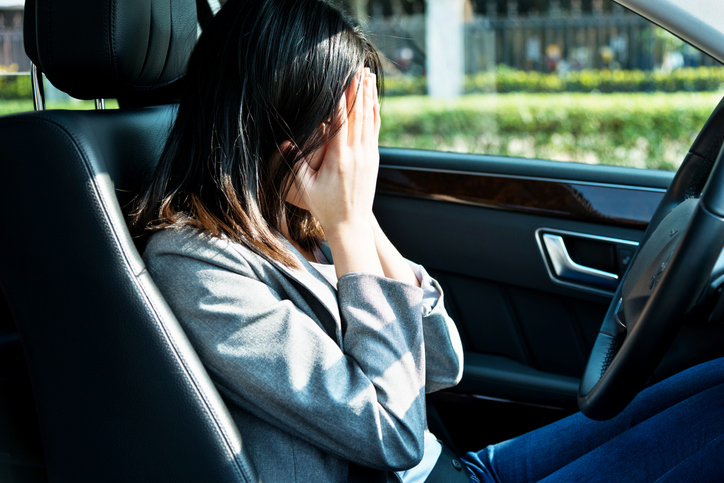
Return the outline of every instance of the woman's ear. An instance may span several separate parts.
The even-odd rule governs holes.
[[[333,129],[333,124],[334,120],[330,115],[330,118],[322,123],[319,129],[320,129],[321,139],[325,140],[324,144],[309,154],[306,161],[310,168],[315,171],[319,169],[324,158],[329,140],[331,130]]]
[[[292,145],[291,141],[287,140],[285,140],[280,143],[278,147],[279,154],[283,154],[288,152]]]
[[[293,148],[293,144],[289,140],[285,140],[278,144],[275,149],[270,158],[269,163],[270,169],[272,173],[276,173],[281,167],[282,163],[288,165],[288,160],[290,155]]]
[[[323,162],[327,147],[327,143],[317,149],[313,152],[307,157],[306,161],[310,168],[315,171],[319,170]]]

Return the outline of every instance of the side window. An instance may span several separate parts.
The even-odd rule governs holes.
[[[724,66],[639,16],[614,3],[601,0],[410,0],[359,0],[356,10],[374,43],[384,53],[386,74],[381,139],[382,146],[439,150],[672,170],[677,168],[701,126],[722,96]]]
[[[23,38],[23,17],[24,0],[5,0],[0,2],[0,115],[34,110],[30,71],[31,62],[24,52]],[[92,109],[96,106],[94,101],[82,101],[75,99],[56,89],[44,78],[44,90],[47,109]],[[105,102],[106,108],[117,108],[117,103],[114,99]]]
[[[32,98],[32,91],[29,76],[30,61],[24,53],[22,32],[23,20],[23,1],[5,2],[0,4],[0,115],[33,109]]]

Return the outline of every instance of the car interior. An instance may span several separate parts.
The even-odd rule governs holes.
[[[0,117],[0,290],[0,482],[86,481],[260,482],[229,412],[177,321],[145,269],[142,259],[143,240],[132,238],[126,224],[131,202],[157,161],[175,113],[174,99],[199,30],[199,18],[208,19],[208,3],[190,0],[26,0],[24,48],[36,67],[58,88],[80,99],[118,99],[120,109],[85,111],[43,110]],[[724,105],[718,105],[696,139],[677,174],[659,171],[479,155],[382,147],[375,212],[384,230],[403,255],[424,265],[444,288],[446,307],[460,331],[465,352],[464,378],[457,387],[427,396],[430,429],[457,452],[474,449],[515,436],[583,409],[596,418],[610,417],[641,388],[692,365],[724,355],[724,303],[722,298],[724,198],[715,187],[724,186],[724,165],[717,163],[724,140]],[[626,337],[616,328],[623,316],[637,315],[641,335]],[[709,222],[696,221],[701,194],[717,218]],[[670,243],[664,235],[697,226],[697,236]],[[636,260],[645,258],[629,286],[620,283]],[[666,288],[639,296],[641,279]],[[655,251],[640,254],[644,242]]]

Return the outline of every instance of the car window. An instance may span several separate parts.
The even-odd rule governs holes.
[[[30,66],[30,61],[24,53],[22,32],[23,18],[23,5],[22,1],[12,2],[2,1],[0,5],[0,115],[25,110],[32,110],[32,92],[28,74]]]
[[[34,110],[30,71],[31,61],[25,54],[23,44],[23,16],[24,0],[0,0],[0,115],[11,114],[17,112],[30,111]],[[46,108],[51,109],[95,109],[95,101],[82,101],[75,99],[56,89],[43,77]],[[106,108],[117,108],[117,101],[109,100],[106,104]]]
[[[695,136],[722,95],[724,68],[720,63],[639,16],[614,3],[601,0],[455,0],[451,1],[399,0],[340,0],[346,10],[356,17],[383,55],[386,77],[380,145],[388,146],[675,170]],[[22,48],[22,0],[0,0],[0,115],[33,109],[29,70],[31,65]],[[47,108],[93,109],[94,101],[77,101],[58,91],[45,81]],[[210,11],[216,12],[224,0],[209,0]],[[117,107],[113,100],[106,107]]]
[[[6,69],[0,64],[0,115],[10,114],[34,110],[31,78],[29,72],[15,71]],[[46,109],[95,109],[95,100],[80,100],[73,98],[57,89],[43,76],[43,80]],[[105,109],[111,109],[118,108],[117,100],[109,99],[105,101]],[[16,66],[10,65],[11,69]]]
[[[367,0],[366,5],[353,11],[385,57],[385,95],[382,108],[383,121],[380,144],[385,146],[439,150],[672,170],[678,167],[692,141],[723,94],[724,68],[720,63],[639,16],[614,3],[597,0],[461,1],[440,2]]]

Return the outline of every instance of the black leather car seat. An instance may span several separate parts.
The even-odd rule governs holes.
[[[147,273],[125,223],[123,208],[138,190],[142,176],[155,166],[175,111],[173,105],[102,111],[43,111],[0,117],[0,283],[20,335],[33,387],[49,482],[249,482],[258,480],[237,428],[192,347]],[[168,91],[181,77],[198,32],[194,0],[26,0],[26,51],[54,85],[78,98],[154,99],[154,93]]]

